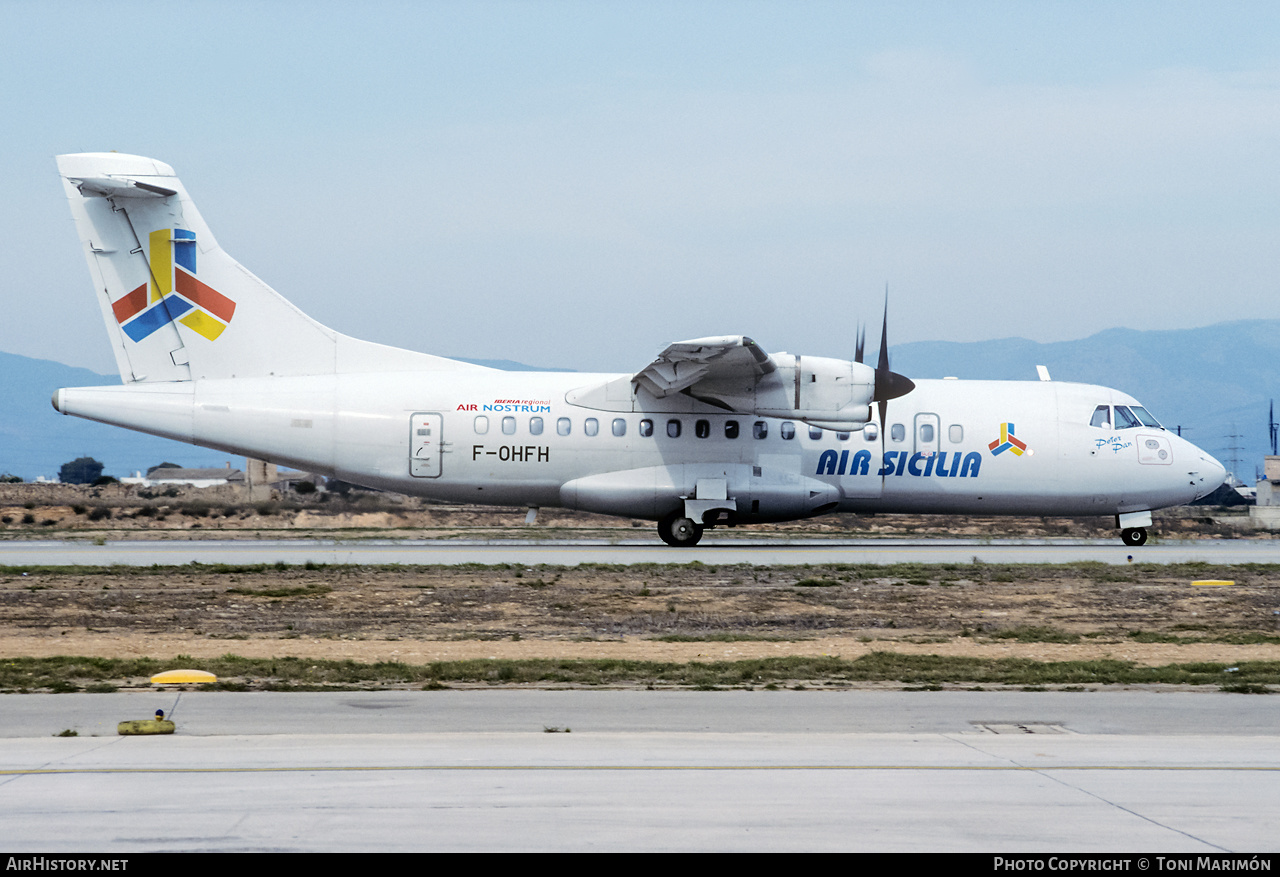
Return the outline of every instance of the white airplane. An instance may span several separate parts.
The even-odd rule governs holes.
[[[170,166],[148,158],[112,153],[60,155],[57,161],[124,386],[59,389],[52,400],[59,412],[327,475],[366,486],[455,502],[527,505],[531,522],[539,507],[564,507],[658,522],[659,536],[671,546],[694,546],[706,528],[804,518],[835,511],[1045,515],[1114,515],[1126,545],[1143,545],[1153,509],[1184,504],[1210,493],[1225,480],[1222,464],[1164,428],[1134,399],[1114,389],[1046,380],[1022,382],[906,379],[888,369],[886,316],[877,366],[863,364],[861,338],[854,361],[766,352],[747,336],[710,337],[672,344],[651,363],[633,374],[507,372],[354,339],[317,324],[222,251]]]

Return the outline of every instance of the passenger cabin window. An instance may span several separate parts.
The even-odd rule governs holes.
[[[781,424],[780,433],[782,440],[790,440],[794,439],[796,433],[795,424],[789,421],[785,421]]]
[[[489,422],[487,416],[479,415],[474,418],[474,430],[476,434],[486,434],[489,427]]]
[[[612,422],[611,426],[613,435],[619,437],[625,436],[627,425],[625,418],[615,418]]]
[[[699,438],[705,439],[709,437],[711,431],[709,421],[704,419],[700,419],[695,422],[695,435]]]
[[[504,416],[501,421],[501,430],[504,435],[514,435],[516,431],[516,419],[512,416]]]
[[[753,438],[759,440],[768,438],[768,423],[765,421],[756,421],[753,425]]]
[[[667,433],[670,438],[678,438],[681,433],[681,421],[677,419],[670,419],[667,424]]]
[[[529,425],[529,431],[531,435],[541,435],[544,428],[543,418],[535,416],[530,418]]]
[[[933,424],[921,424],[919,428],[919,439],[921,443],[928,444],[933,443],[935,431]]]
[[[1091,426],[1100,428],[1109,429],[1111,421],[1110,416],[1110,407],[1107,405],[1098,405],[1094,412],[1091,421]]]
[[[879,426],[875,423],[869,423],[864,426],[863,431],[864,439],[868,442],[872,442],[877,440],[879,436]]]
[[[642,437],[651,437],[653,434],[654,425],[652,420],[648,419],[641,419],[639,426],[639,435]]]
[[[890,436],[893,441],[897,442],[901,442],[905,440],[905,426],[899,423],[891,425],[891,431]]]
[[[823,435],[823,431],[820,427],[810,426],[808,430],[808,435],[811,440],[820,440]]]
[[[557,434],[561,436],[566,436],[570,435],[571,429],[571,422],[569,418],[565,417],[562,417],[557,420]]]
[[[850,437],[850,432],[837,432],[836,436],[839,441],[848,441]]]
[[[735,439],[739,437],[739,422],[735,420],[726,420],[724,427],[724,434],[726,439]]]
[[[948,437],[951,443],[958,444],[963,441],[963,435],[964,431],[962,425],[954,424],[949,427]]]
[[[584,433],[588,436],[594,436],[598,434],[599,428],[599,424],[597,418],[587,418],[584,423]]]

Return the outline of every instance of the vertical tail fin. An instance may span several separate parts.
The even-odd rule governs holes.
[[[192,379],[468,368],[462,363],[348,338],[316,323],[222,251],[171,167],[154,159],[114,153],[60,155],[57,160],[123,382],[187,381]]]

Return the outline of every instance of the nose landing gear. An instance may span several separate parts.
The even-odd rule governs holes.
[[[1135,547],[1144,545],[1147,541],[1148,536],[1146,528],[1142,527],[1126,528],[1121,531],[1121,540],[1126,546]]]
[[[1148,510],[1117,514],[1115,520],[1117,527],[1121,529],[1121,540],[1127,547],[1138,547],[1143,545],[1147,542],[1148,534],[1146,528],[1152,525],[1152,513]]]

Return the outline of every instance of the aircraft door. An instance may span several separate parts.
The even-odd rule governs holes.
[[[929,456],[937,454],[940,449],[940,419],[938,415],[930,413],[920,413],[915,416],[914,452]]]
[[[444,444],[442,438],[442,415],[437,413],[416,413],[411,416],[410,455],[410,474],[415,477],[431,478],[440,476],[442,471],[442,455],[444,451]]]

